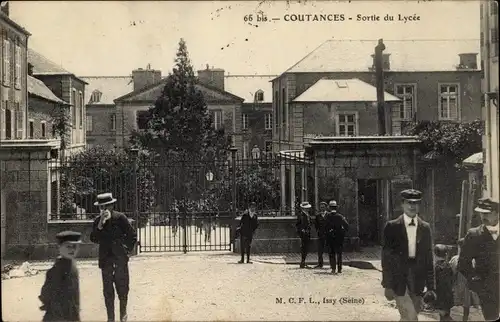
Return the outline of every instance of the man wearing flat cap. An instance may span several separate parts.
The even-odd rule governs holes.
[[[92,242],[99,244],[99,267],[102,273],[103,291],[108,318],[108,321],[115,321],[115,310],[114,306],[115,298],[115,294],[114,285],[120,302],[120,321],[127,321],[127,307],[129,288],[129,271],[128,266],[129,256],[134,247],[137,240],[136,232],[125,215],[114,210],[113,207],[116,201],[113,197],[111,193],[105,193],[97,196],[97,200],[94,205],[98,206],[101,212],[94,222],[90,238]]]
[[[317,242],[318,258],[318,265],[314,268],[323,268],[323,257],[324,249],[326,245],[326,240],[325,229],[326,217],[328,213],[327,204],[326,202],[320,202],[320,208],[317,215],[315,216],[314,223],[318,238]]]
[[[422,295],[425,302],[430,302],[436,299],[435,286],[432,238],[430,225],[420,218],[419,211],[422,193],[417,190],[409,189],[401,192],[402,206],[404,213],[397,218],[387,222],[383,232],[384,236],[382,255],[382,285],[385,290],[385,295],[388,300],[395,300],[402,321],[417,321],[422,304]]]
[[[301,240],[301,259],[300,268],[307,268],[306,263],[306,259],[308,251],[310,240],[311,224],[311,220],[309,212],[311,208],[310,202],[302,202],[300,205],[300,211],[297,216],[297,220],[296,225],[297,232]]]
[[[81,233],[70,231],[64,231],[56,235],[59,248],[59,255],[54,264],[46,273],[46,279],[42,288],[39,298],[42,303],[41,310],[45,311],[43,321],[80,321],[80,301],[79,278],[78,270],[74,259],[78,253],[79,245],[81,242]]]
[[[499,317],[499,261],[498,254],[500,250],[499,233],[499,203],[488,198],[478,200],[478,205],[474,210],[481,215],[482,225],[470,229],[464,238],[463,244],[458,261],[458,269],[464,276],[467,280],[468,286],[470,290],[477,293],[480,300],[484,319],[487,321],[496,321]]]
[[[334,199],[329,202],[329,212],[326,218],[326,226],[325,228],[327,236],[329,249],[329,258],[331,269],[333,274],[342,273],[342,257],[344,240],[350,226],[344,216],[337,212],[337,203]]]

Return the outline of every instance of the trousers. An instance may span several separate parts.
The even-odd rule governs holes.
[[[247,261],[249,261],[250,256],[250,252],[252,240],[252,236],[245,236],[241,235],[240,237],[241,255],[241,261],[245,260],[244,259],[244,256],[246,253],[247,257]]]
[[[126,312],[129,289],[129,276],[128,261],[113,259],[108,261],[102,268],[103,293],[108,317],[108,321],[114,321],[115,317],[115,310],[114,306],[115,298],[115,286],[120,303],[120,319],[122,320],[127,316]]]
[[[405,293],[403,296],[395,296],[396,305],[400,314],[400,321],[418,321],[418,314],[420,313],[422,306],[422,297],[415,294],[414,281],[414,273],[412,268],[410,267],[408,271],[407,285]]]
[[[333,270],[337,269],[338,273],[342,271],[342,266],[343,244],[343,239],[331,237],[328,239],[329,253],[329,258],[331,269]]]
[[[304,234],[300,236],[301,240],[301,264],[305,264],[306,258],[308,253],[310,240],[310,235],[308,234]]]
[[[326,238],[323,236],[318,235],[318,241],[317,239],[318,249],[318,264],[319,266],[323,266],[323,255],[326,244]]]
[[[489,293],[485,286],[485,290],[478,291],[478,296],[480,300],[480,304],[483,315],[485,321],[496,321],[499,317],[499,311],[498,288],[497,283],[495,289],[496,290],[490,290]]]

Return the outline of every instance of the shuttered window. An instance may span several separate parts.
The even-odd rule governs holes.
[[[16,128],[16,138],[19,139],[23,139],[24,127],[24,114],[22,110],[20,108],[20,103],[18,102],[16,102],[16,114],[15,112],[16,118],[16,124],[15,122]]]
[[[15,88],[20,89],[21,87],[22,72],[21,71],[21,50],[20,46],[16,44],[15,49]]]
[[[439,120],[458,120],[459,102],[459,86],[456,84],[440,84],[439,95]]]
[[[4,39],[3,42],[3,48],[2,46],[3,54],[3,72],[2,79],[4,86],[10,86],[10,43],[8,39]]]

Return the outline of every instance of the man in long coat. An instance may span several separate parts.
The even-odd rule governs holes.
[[[314,221],[315,226],[318,238],[317,242],[318,258],[318,265],[314,268],[323,268],[323,257],[324,249],[326,245],[326,236],[325,232],[326,218],[328,213],[327,204],[326,202],[321,202],[319,211],[317,215],[315,216]]]
[[[236,233],[240,237],[241,259],[238,263],[244,263],[245,252],[246,253],[247,259],[247,263],[252,263],[250,260],[250,253],[253,236],[259,224],[256,209],[256,202],[251,202],[248,209],[243,213],[241,218],[239,227],[237,228]]]
[[[312,206],[307,202],[302,202],[300,205],[300,211],[297,216],[297,220],[296,225],[297,232],[301,240],[301,259],[300,268],[306,268],[306,258],[308,253],[310,241],[311,225],[311,218],[309,212]]]
[[[331,200],[329,204],[330,211],[326,217],[325,229],[326,231],[329,249],[329,257],[331,269],[333,274],[342,272],[342,262],[343,248],[345,237],[349,229],[349,225],[347,221],[344,216],[337,212],[337,204],[335,200]]]
[[[435,299],[435,286],[432,239],[430,225],[420,218],[419,208],[422,194],[419,190],[409,189],[401,192],[403,214],[393,220],[388,221],[384,229],[384,235],[382,255],[382,285],[385,290],[385,295],[388,300],[395,299],[402,321],[417,321],[422,304],[422,295],[430,300]],[[424,296],[424,287],[426,291]]]
[[[97,195],[97,201],[94,205],[99,206],[101,213],[94,221],[93,228],[90,238],[92,242],[99,244],[99,267],[102,273],[103,291],[108,318],[108,321],[115,321],[115,311],[114,307],[115,295],[114,285],[116,289],[120,304],[120,321],[127,321],[127,307],[129,288],[129,271],[128,266],[129,256],[137,241],[137,236],[135,231],[128,219],[124,214],[114,210],[113,206],[116,201],[113,197],[111,193]]]
[[[486,198],[479,201],[475,211],[480,214],[482,222],[480,226],[470,229],[464,239],[458,262],[458,270],[466,279],[470,290],[477,293],[481,303],[482,312],[486,321],[496,321],[499,317],[499,259],[498,254],[500,250],[499,231],[499,203]]]

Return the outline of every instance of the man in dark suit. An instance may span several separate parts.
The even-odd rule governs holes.
[[[311,219],[309,213],[311,206],[308,202],[302,202],[300,205],[300,211],[297,216],[297,220],[296,225],[297,232],[301,240],[301,259],[300,268],[307,268],[306,263],[306,259],[308,251],[310,241],[311,223]]]
[[[318,265],[314,268],[323,268],[323,257],[324,249],[326,244],[325,227],[325,223],[326,217],[328,213],[327,204],[326,202],[321,202],[319,211],[314,220],[315,228],[317,232],[318,240],[317,239],[318,257]]]
[[[419,208],[422,194],[419,190],[409,189],[401,191],[403,214],[396,219],[388,221],[384,229],[384,235],[382,255],[382,285],[385,290],[385,295],[388,300],[395,299],[402,321],[416,321],[422,305],[422,295],[431,301],[436,298],[435,289],[432,237],[430,225],[419,217]],[[423,288],[426,288],[425,296]]]
[[[103,291],[108,318],[108,321],[115,321],[115,316],[114,303],[115,297],[114,284],[120,303],[120,321],[127,321],[127,305],[129,289],[129,271],[128,267],[129,255],[138,239],[135,231],[127,218],[124,214],[114,210],[113,206],[116,201],[113,197],[111,193],[97,195],[97,201],[94,205],[99,206],[101,213],[94,221],[93,228],[90,238],[92,242],[99,244],[99,267],[102,273],[103,287]]]
[[[499,204],[487,198],[479,200],[475,211],[480,214],[482,222],[480,226],[470,229],[464,239],[458,262],[458,270],[464,275],[467,280],[469,289],[478,294],[481,304],[483,315],[486,321],[496,321],[499,317],[499,261],[498,254],[500,250],[500,243],[498,238],[499,232]]]
[[[344,216],[337,212],[337,204],[335,200],[331,200],[329,204],[330,211],[326,218],[326,227],[329,249],[329,260],[333,275],[336,273],[336,268],[339,275],[342,271],[342,260],[343,246],[346,234],[349,228],[349,226]]]
[[[251,202],[248,209],[242,215],[240,220],[240,224],[236,231],[237,236],[240,235],[241,259],[238,263],[244,263],[244,257],[246,252],[247,258],[247,263],[252,263],[250,260],[250,253],[251,245],[254,233],[258,226],[258,218],[256,210],[256,202]]]

